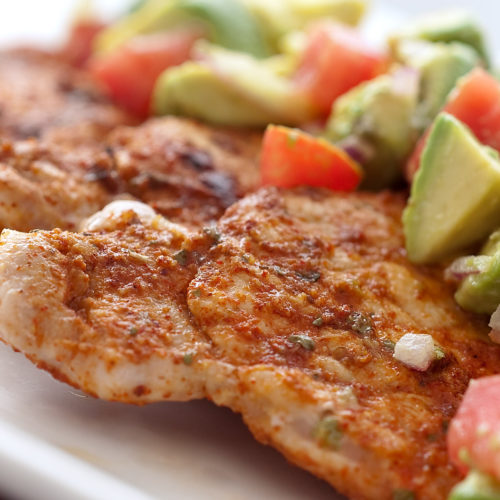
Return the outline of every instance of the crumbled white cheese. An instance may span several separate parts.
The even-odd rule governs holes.
[[[411,368],[421,371],[427,370],[432,362],[435,358],[435,347],[433,337],[427,334],[405,334],[395,345],[394,354],[394,358]]]

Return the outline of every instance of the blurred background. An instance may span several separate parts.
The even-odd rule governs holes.
[[[52,44],[56,43],[63,37],[68,23],[74,14],[78,7],[82,5],[82,0],[19,0],[14,2],[3,0],[0,4],[0,45],[7,45],[30,41]],[[464,7],[470,10],[473,15],[477,17],[485,27],[491,47],[500,47],[500,31],[497,26],[500,18],[500,2],[496,0],[371,0],[371,11],[367,16],[366,28],[373,39],[382,39],[384,32],[388,29],[394,28],[402,19],[434,10],[452,7]],[[125,11],[132,4],[134,0],[95,0],[91,2],[98,12],[107,17],[111,17],[115,14]],[[494,59],[500,61],[498,56]]]

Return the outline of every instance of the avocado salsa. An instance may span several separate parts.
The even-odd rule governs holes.
[[[409,186],[410,194],[403,218],[408,258],[416,264],[448,266],[446,277],[456,286],[455,300],[463,309],[492,316],[492,341],[500,340],[500,84],[490,70],[490,60],[480,28],[469,13],[459,10],[435,14],[411,23],[390,36],[384,49],[368,46],[355,28],[366,9],[363,0],[146,0],[98,35],[87,67],[115,100],[139,116],[175,114],[195,118],[212,124],[266,129],[261,156],[262,183],[288,187],[305,184],[343,191],[358,189],[379,190]],[[451,493],[450,500],[500,500],[500,477],[493,478],[471,462],[469,476]],[[142,81],[140,88],[130,70],[141,67]],[[309,350],[307,339],[293,340]]]

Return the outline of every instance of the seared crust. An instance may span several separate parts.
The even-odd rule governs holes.
[[[194,234],[147,213],[147,208],[93,220],[82,235],[57,231],[26,234],[4,231],[0,253],[0,332],[4,340],[61,379],[99,397],[136,403],[167,399],[183,400],[205,396],[240,413],[256,437],[280,450],[295,463],[320,476],[352,499],[392,499],[395,489],[412,490],[418,500],[442,500],[459,477],[446,455],[445,430],[470,379],[497,372],[500,349],[487,341],[485,322],[463,313],[453,301],[451,290],[442,283],[440,269],[419,269],[406,262],[400,220],[404,197],[388,193],[340,195],[314,190],[281,191],[266,188],[232,206],[216,227]],[[406,332],[431,334],[446,355],[423,373],[409,369],[393,358],[392,345]]]
[[[0,227],[24,231],[35,229],[51,229],[57,227],[70,230],[77,230],[80,221],[94,213],[112,200],[113,194],[101,180],[100,172],[112,172],[113,162],[109,155],[98,145],[73,148],[66,145],[59,146],[39,142],[36,139],[16,142],[6,141],[0,143]]]
[[[439,270],[418,269],[406,260],[400,221],[404,198],[390,193],[341,195],[311,190],[283,191],[268,189],[249,197],[230,208],[218,225],[222,238],[189,286],[188,305],[200,329],[210,338],[222,359],[236,367],[237,386],[222,394],[209,394],[215,401],[239,411],[258,438],[279,448],[290,460],[326,479],[340,491],[355,499],[391,499],[395,489],[411,490],[421,500],[443,499],[460,476],[448,462],[444,430],[457,407],[470,379],[497,372],[500,349],[487,341],[485,323],[462,312],[454,302],[451,290],[441,282]],[[392,344],[407,332],[431,334],[446,356],[424,373],[410,369],[393,358]],[[321,423],[328,416],[335,432],[329,447],[321,433]]]
[[[251,131],[236,131],[220,128],[209,127],[191,120],[173,117],[152,119],[137,128],[121,127],[114,131],[109,140],[109,145],[115,159],[117,175],[124,183],[123,189],[151,206],[170,220],[192,227],[198,227],[217,220],[229,206],[244,195],[256,189],[260,181],[257,159],[260,148],[261,135]]]
[[[17,49],[0,52],[0,133],[3,138],[23,139],[33,137],[42,137],[46,140],[75,145],[100,139],[116,126],[134,122],[134,120],[108,101],[87,74],[68,65],[53,55],[32,49]]]

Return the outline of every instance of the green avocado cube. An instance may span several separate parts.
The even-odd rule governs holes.
[[[102,52],[110,51],[123,44],[134,36],[168,30],[179,26],[194,25],[206,30],[209,38],[212,42],[228,49],[249,53],[256,57],[263,58],[272,54],[260,25],[256,18],[240,0],[148,0],[140,7],[108,28],[98,37],[96,45],[97,49]]]
[[[485,44],[483,34],[481,29],[476,22],[470,12],[462,9],[455,9],[445,11],[432,13],[418,19],[403,29],[389,40],[391,48],[396,51],[399,43],[404,40],[413,39],[425,40],[431,42],[442,42],[446,43],[457,42],[470,46],[477,52],[485,64],[489,65],[489,58]]]
[[[409,201],[403,215],[403,224],[408,256],[413,263],[433,263],[451,257],[475,244],[479,244],[496,228],[500,226],[500,163],[497,156],[491,153],[491,149],[480,144],[467,127],[447,113],[440,113],[433,125],[422,156],[420,167],[413,182]]]

